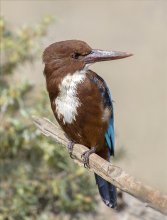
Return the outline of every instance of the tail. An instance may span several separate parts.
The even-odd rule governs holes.
[[[117,205],[117,192],[116,187],[96,174],[95,175],[96,182],[98,186],[99,192],[103,201],[107,206],[111,208],[115,208]]]

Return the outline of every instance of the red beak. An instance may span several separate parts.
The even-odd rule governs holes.
[[[93,49],[92,52],[84,57],[83,56],[83,60],[84,60],[86,64],[98,62],[102,61],[106,61],[118,59],[121,59],[132,56],[133,54],[125,52],[113,51],[108,51],[96,49]]]

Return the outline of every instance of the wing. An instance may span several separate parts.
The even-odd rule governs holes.
[[[105,134],[106,141],[110,149],[110,154],[113,155],[114,155],[114,145],[115,139],[114,124],[114,118],[113,109],[112,98],[110,90],[108,88],[108,93],[110,101],[111,101],[112,113],[111,117],[110,118],[108,128]]]
[[[113,107],[111,91],[109,89],[105,81],[98,75],[92,71],[89,71],[89,77],[92,82],[96,84],[99,90],[103,100],[104,106],[104,108],[106,108],[110,109],[112,113],[110,118],[109,121],[108,127],[105,134],[105,137],[107,145],[108,146],[110,151],[110,155],[114,155],[114,136],[115,138],[114,129],[114,120]]]

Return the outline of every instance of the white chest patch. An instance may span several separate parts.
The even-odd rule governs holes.
[[[69,74],[65,77],[64,78],[59,86],[59,91],[60,89],[59,95],[55,100],[56,108],[56,110],[59,120],[62,116],[63,118],[64,125],[66,123],[72,123],[73,119],[74,121],[77,114],[77,109],[81,104],[79,99],[77,96],[77,88],[79,84],[83,82],[86,76],[85,75],[87,69],[85,67],[84,69],[80,71],[76,71],[73,75]]]

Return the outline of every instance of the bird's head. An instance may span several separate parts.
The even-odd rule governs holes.
[[[60,70],[64,72],[73,73],[78,70],[82,69],[87,65],[102,61],[106,61],[125,58],[131,56],[132,54],[124,52],[114,51],[108,51],[96,49],[92,49],[88,44],[82,41],[78,40],[67,40],[65,41],[57,42],[52,44],[48,47],[45,50],[43,54],[43,62],[47,65],[52,66],[53,70]]]

